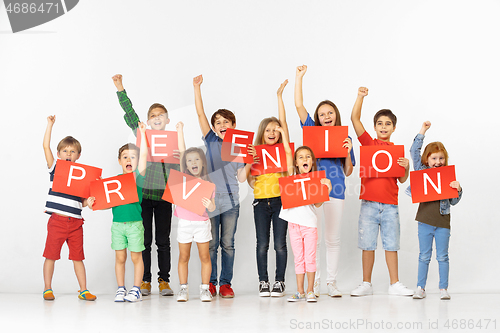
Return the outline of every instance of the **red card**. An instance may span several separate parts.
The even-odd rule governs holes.
[[[230,128],[228,128],[224,137],[222,146],[221,155],[221,159],[224,161],[234,162],[249,163],[253,163],[253,157],[247,154],[247,148],[248,144],[252,144],[254,133]]]
[[[254,176],[270,173],[283,172],[287,171],[286,155],[283,144],[268,145],[264,144],[255,147],[260,162],[256,164],[252,164],[251,169],[251,174]],[[293,153],[294,149],[294,143],[290,143],[290,147]]]
[[[326,178],[324,169],[321,171],[309,172],[309,173],[279,178],[280,191],[283,208],[286,209],[311,204],[328,201],[329,199],[329,191],[327,186],[320,183],[321,178]]]
[[[211,199],[215,188],[215,184],[176,170],[171,169],[166,188],[162,199],[184,208],[201,216],[205,212],[205,208],[202,203],[201,199],[204,197]]]
[[[360,146],[360,178],[399,177],[405,176],[405,168],[399,165],[397,161],[400,157],[404,157],[404,145],[392,145],[382,146],[379,145],[375,146]]]
[[[344,141],[348,136],[348,126],[303,126],[303,145],[310,147],[313,151],[316,158],[338,158],[347,157],[347,150],[344,146]]]
[[[52,190],[56,192],[72,195],[83,198],[88,198],[90,194],[90,183],[100,178],[102,173],[102,169],[59,159],[56,165],[53,181]]]
[[[412,203],[426,202],[438,200],[454,198],[458,197],[458,190],[450,187],[449,185],[451,182],[456,180],[455,171],[455,166],[443,166],[445,167],[432,168],[410,172],[410,181],[412,197]]]
[[[153,162],[160,162],[165,163],[180,164],[180,159],[173,157],[174,150],[178,150],[178,137],[176,131],[150,130],[146,130],[146,136],[148,147],[148,161]],[[140,147],[141,141],[141,136],[138,132],[136,143],[137,146]]]
[[[95,202],[93,205],[93,210],[100,210],[126,204],[138,202],[139,201],[134,173],[129,173],[121,175],[91,182],[90,187],[90,196],[95,197]]]

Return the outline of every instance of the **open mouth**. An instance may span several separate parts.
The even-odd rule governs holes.
[[[221,135],[225,135],[225,134],[227,130],[228,129],[221,129],[220,132]]]
[[[126,170],[128,171],[132,171],[132,165],[131,164],[127,164],[126,166]]]
[[[326,125],[330,125],[334,122],[331,120],[325,120],[324,123]]]
[[[70,158],[66,158],[66,161],[70,161],[71,163],[71,159]]]
[[[158,121],[153,123],[155,126],[160,126],[162,124],[161,121]]]
[[[191,169],[191,171],[193,174],[197,174],[199,169],[197,166],[193,166]]]
[[[304,170],[308,170],[309,166],[306,162],[304,165],[303,163],[303,168]]]

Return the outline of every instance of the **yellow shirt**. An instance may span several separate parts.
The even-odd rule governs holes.
[[[278,197],[280,196],[279,178],[285,176],[285,173],[281,172],[279,173],[272,173],[260,175],[255,178],[254,189],[254,199],[264,199]]]

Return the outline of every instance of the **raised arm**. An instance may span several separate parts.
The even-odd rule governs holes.
[[[295,106],[301,122],[303,124],[305,123],[308,114],[306,109],[303,104],[303,100],[302,83],[303,77],[307,70],[307,65],[303,65],[296,68],[295,89],[294,94]]]
[[[121,107],[125,113],[124,115],[124,119],[127,125],[133,130],[135,135],[137,135],[136,131],[137,127],[140,120],[139,117],[133,108],[132,103],[127,94],[123,86],[122,79],[122,75],[118,74],[112,77],[113,82],[117,90],[117,94],[119,101]]]
[[[280,132],[283,137],[283,144],[286,156],[287,168],[287,175],[290,176],[294,174],[294,167],[293,152],[290,147],[288,138],[289,137],[284,134],[284,130],[282,127],[276,126],[275,130]]]
[[[146,130],[146,126],[143,122],[138,122],[138,127],[141,137],[140,153],[138,165],[137,167],[139,172],[142,176],[145,176],[147,165],[147,161],[148,151],[146,135],[145,134]]]
[[[421,161],[421,149],[423,145],[423,141],[425,136],[426,131],[431,127],[431,122],[429,121],[425,121],[422,125],[422,126],[419,132],[414,139],[414,140],[410,148],[410,155],[412,159],[413,163],[414,170],[421,170],[425,168]]]
[[[285,80],[280,86],[277,92],[278,104],[279,118],[283,131],[282,136],[283,134],[283,140],[285,140],[285,136],[286,136],[286,140],[289,141],[289,133],[286,119],[286,115],[282,94],[289,80]]]
[[[358,88],[358,93],[357,98],[352,110],[351,119],[355,132],[358,137],[362,135],[365,131],[365,129],[360,119],[361,119],[361,111],[364,98],[364,97],[368,95],[368,88],[362,87]]]
[[[49,169],[51,168],[54,162],[54,157],[51,150],[50,145],[52,128],[54,124],[56,119],[55,115],[51,116],[47,116],[47,125],[43,140],[43,146],[44,154],[46,159],[47,165]]]
[[[346,148],[347,148],[347,157],[345,158],[344,169],[344,173],[346,177],[350,176],[353,170],[353,163],[351,159],[352,142],[350,138],[348,137],[343,141],[344,143],[343,147]]]
[[[114,84],[117,89],[118,92],[124,91],[125,90],[123,86],[122,79],[123,78],[121,74],[117,74],[112,77],[112,79]]]
[[[200,128],[204,137],[207,135],[211,128],[205,113],[202,100],[201,91],[201,85],[203,81],[202,75],[193,78],[194,93],[195,97],[195,105],[199,123]]]
[[[178,122],[176,125],[177,134],[178,138],[179,158],[181,161],[181,172],[184,172],[182,165],[182,158],[184,154],[186,149],[184,137],[183,128],[183,122]]]

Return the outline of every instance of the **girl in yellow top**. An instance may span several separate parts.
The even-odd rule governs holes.
[[[248,184],[254,189],[254,201],[253,203],[257,242],[256,249],[258,272],[260,282],[259,287],[259,294],[264,297],[269,296],[282,297],[285,287],[284,281],[287,261],[287,248],[286,244],[287,222],[279,218],[280,211],[282,206],[281,201],[279,185],[279,177],[288,176],[287,172],[281,172],[279,173],[273,173],[256,176],[248,175]],[[254,143],[258,145],[264,144],[271,145],[284,142],[282,136],[289,137],[282,95],[284,89],[288,82],[286,79],[281,85],[277,92],[279,113],[279,119],[272,117],[263,119],[260,124]],[[270,287],[267,267],[268,261],[268,253],[270,238],[271,223],[272,224],[274,247],[276,254],[276,266],[275,281],[272,287]]]

